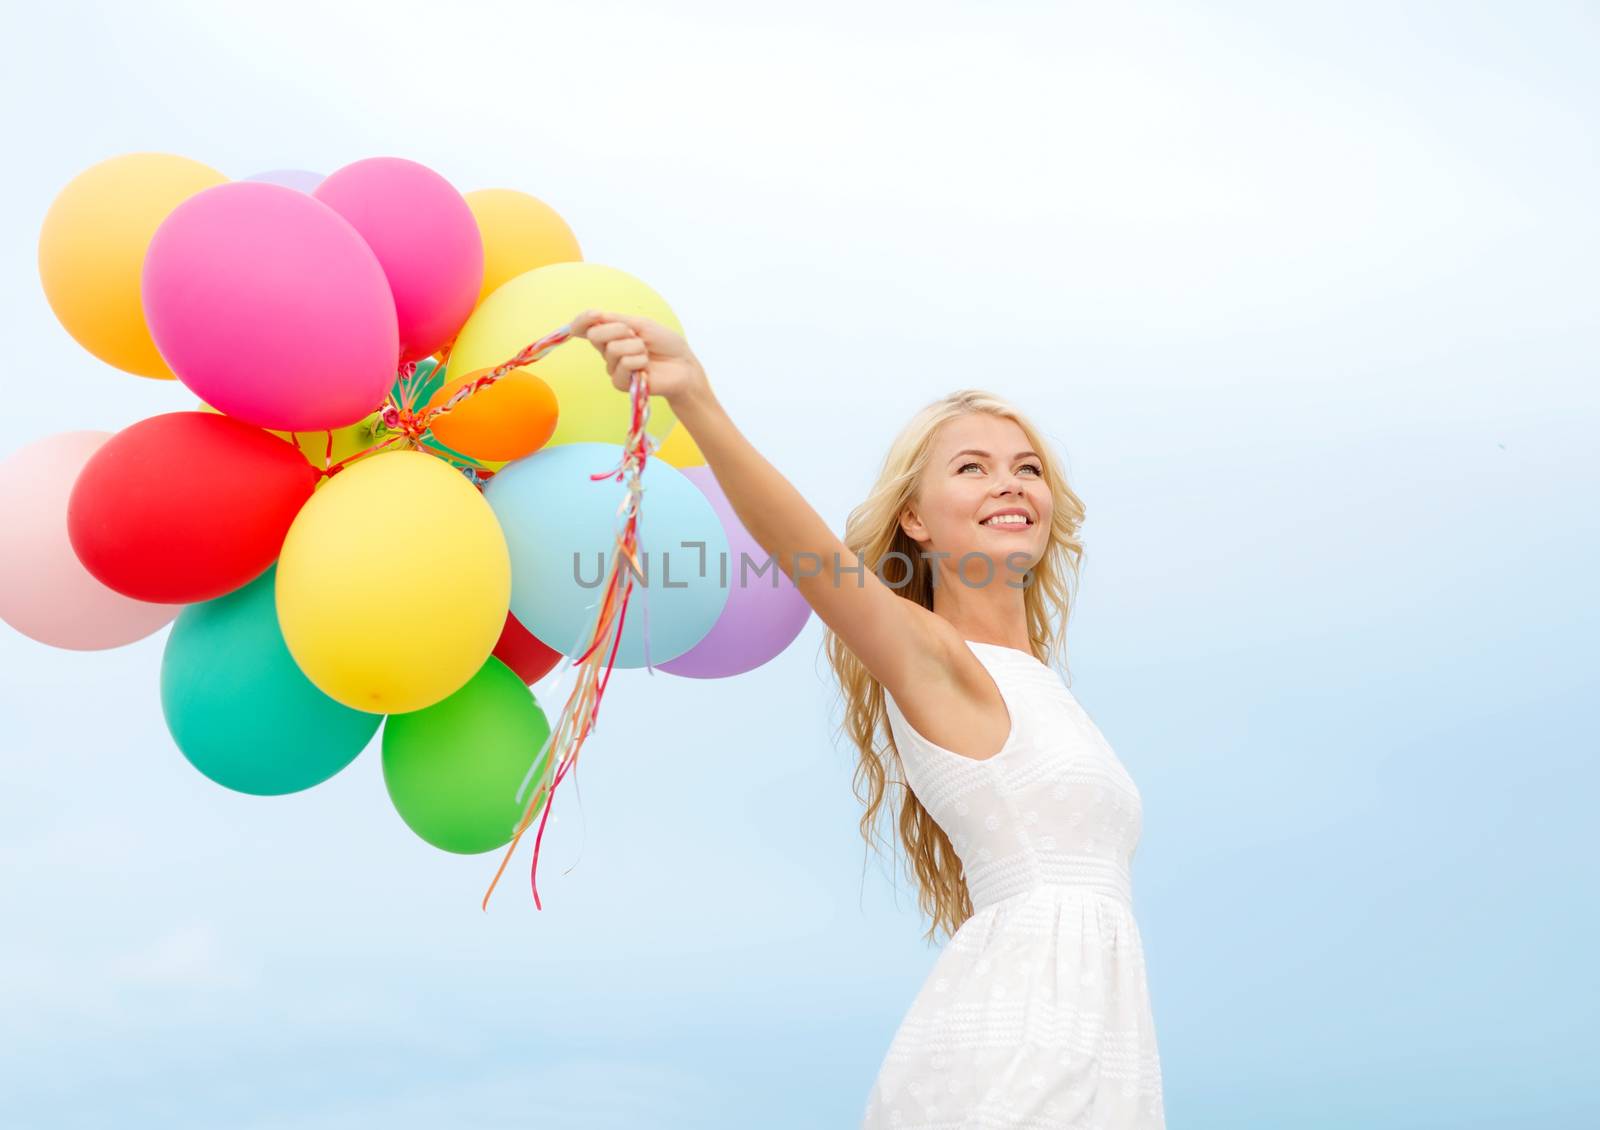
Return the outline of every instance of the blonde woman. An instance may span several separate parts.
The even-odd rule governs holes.
[[[862,1130],[1080,1127],[1100,1130],[1154,1130],[1165,1126],[1160,1066],[1140,935],[1131,909],[1130,866],[1141,831],[1141,796],[1118,758],[1048,660],[1061,652],[1082,549],[1083,508],[1036,429],[1006,401],[982,391],[962,390],[924,407],[896,437],[868,499],[850,514],[842,540],[739,431],[716,399],[702,367],[681,336],[648,319],[590,310],[572,328],[602,353],[614,386],[624,391],[641,368],[693,438],[745,528],[787,574],[827,627],[826,648],[846,701],[845,727],[859,754],[855,786],[866,806],[860,828],[869,845],[886,798],[925,913],[950,938],[892,1039],[866,1103]]]

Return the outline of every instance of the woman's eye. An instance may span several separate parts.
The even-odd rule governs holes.
[[[1031,469],[1036,477],[1042,475],[1042,469],[1037,464],[1029,463],[1022,465],[1022,469]],[[981,470],[981,464],[974,462],[970,462],[959,467],[959,472],[963,472],[969,467],[979,467]]]

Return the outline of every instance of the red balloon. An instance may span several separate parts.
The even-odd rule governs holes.
[[[295,446],[261,429],[222,414],[177,411],[140,421],[107,440],[84,465],[69,496],[67,517],[70,542],[83,565],[100,583],[128,597],[155,603],[194,603],[214,599],[253,581],[275,562],[291,523],[318,483],[318,473]]]
[[[531,685],[552,670],[563,656],[539,640],[508,612],[504,627],[492,654],[513,670],[526,683]]]

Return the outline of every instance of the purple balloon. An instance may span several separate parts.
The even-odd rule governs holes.
[[[325,179],[323,174],[297,169],[277,169],[253,174],[243,179],[253,181],[276,184],[309,194]]]
[[[655,666],[660,670],[684,677],[711,679],[740,674],[765,664],[784,650],[797,636],[811,615],[811,607],[773,560],[758,577],[756,570],[769,561],[769,555],[745,529],[708,466],[682,468],[682,472],[707,497],[726,531],[729,547],[726,571],[729,593],[726,605],[710,632],[688,652]],[[721,562],[708,562],[708,567],[721,570]],[[742,568],[744,554],[752,564]]]

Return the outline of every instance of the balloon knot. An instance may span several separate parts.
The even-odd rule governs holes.
[[[413,446],[419,446],[424,435],[428,429],[421,416],[410,409],[397,406],[391,402],[383,407],[379,413],[379,419],[387,430],[400,433],[412,442]]]

